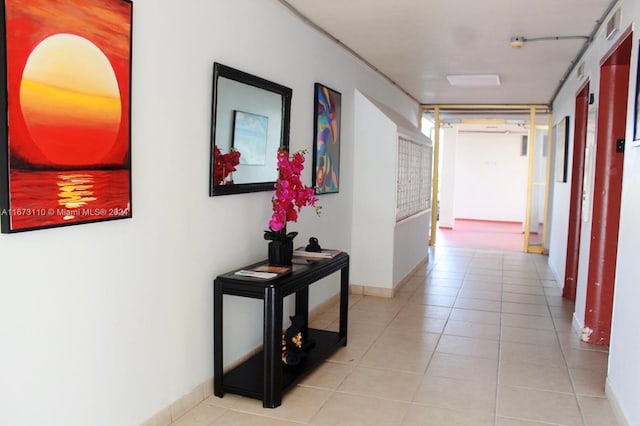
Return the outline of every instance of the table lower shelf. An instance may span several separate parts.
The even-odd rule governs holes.
[[[301,364],[293,367],[283,366],[282,371],[282,390],[286,389],[297,382],[305,375],[311,372],[316,366],[335,352],[339,347],[344,346],[346,340],[340,338],[339,333],[330,331],[313,329],[309,328],[308,333],[308,341],[315,340],[315,347],[309,351]],[[262,400],[264,385],[263,379],[264,375],[264,355],[261,351],[223,376],[223,391]]]

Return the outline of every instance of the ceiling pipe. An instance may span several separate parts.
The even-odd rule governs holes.
[[[586,40],[582,48],[578,53],[561,79],[552,96],[549,103],[550,108],[553,108],[553,104],[564,84],[566,80],[573,71],[587,50],[590,46],[602,24],[604,23],[607,17],[615,7],[619,0],[612,0],[603,14],[597,21],[590,35],[588,40]]]
[[[335,37],[322,27],[303,14],[285,0],[276,0],[291,13],[299,19],[338,45],[364,64],[400,90],[419,105],[421,103],[416,98],[405,89],[366,59],[340,40]]]
[[[515,48],[519,48],[523,47],[525,42],[530,42],[550,40],[580,39],[584,39],[589,40],[592,36],[578,35],[574,35],[570,36],[548,36],[542,37],[528,38],[521,36],[517,36],[511,37],[510,42],[510,47]]]

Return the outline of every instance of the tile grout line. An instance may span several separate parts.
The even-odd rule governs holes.
[[[246,411],[239,407],[235,408],[232,406],[226,407],[218,406],[225,410],[216,417],[213,424],[218,424],[219,419],[227,412],[232,411],[249,414],[249,415],[272,419],[282,419],[293,424],[299,424],[314,425],[313,420],[335,395],[354,395],[369,398],[399,402],[408,404],[408,408],[399,417],[401,421],[397,424],[402,424],[409,419],[411,412],[411,407],[422,404],[413,401],[416,399],[419,386],[413,394],[410,401],[402,400],[390,399],[383,397],[351,393],[338,390],[343,383],[352,375],[355,369],[359,367],[364,356],[371,350],[373,346],[389,328],[395,318],[409,306],[406,302],[380,330],[380,332],[371,342],[356,364],[352,366],[339,361],[328,361],[351,367],[350,371],[341,379],[339,384],[334,389],[320,388],[316,388],[312,386],[306,386],[311,388],[328,390],[327,396],[317,409],[310,416],[306,417],[307,421],[289,419],[281,417],[274,417],[260,413],[253,412],[249,410]],[[583,425],[587,424],[587,412],[583,410],[576,389],[576,382],[572,374],[568,361],[571,351],[585,351],[592,352],[592,350],[579,347],[574,347],[571,342],[566,345],[562,345],[560,331],[557,327],[561,324],[564,325],[565,319],[564,304],[557,306],[550,303],[556,300],[545,291],[544,281],[555,281],[548,278],[541,269],[544,266],[539,261],[526,258],[527,262],[526,266],[530,266],[529,261],[535,268],[537,285],[542,287],[544,298],[544,305],[551,321],[555,337],[555,341],[559,346],[560,351],[566,372],[569,376],[572,391],[563,392],[559,391],[548,391],[550,392],[568,395],[573,395],[580,414],[580,419]],[[506,325],[504,316],[505,314],[503,305],[505,302],[505,282],[507,270],[508,254],[504,252],[499,253],[491,252],[491,258],[495,257],[496,255],[500,257],[500,303],[499,330],[498,347],[497,372],[495,387],[495,404],[493,412],[493,425],[496,426],[499,424],[499,404],[501,381],[501,372],[503,361],[503,339]],[[456,291],[453,300],[452,305],[448,307],[448,313],[441,329],[435,342],[435,347],[429,356],[428,361],[422,373],[423,381],[426,376],[426,373],[431,365],[448,324],[452,321],[451,317],[456,304],[462,296],[462,290],[464,289],[467,278],[478,270],[477,265],[473,260],[483,262],[483,255],[482,250],[474,250],[471,254],[467,252],[461,253],[461,257],[470,257],[470,260],[464,264],[455,261],[451,263],[452,272],[461,266],[465,269],[462,275],[461,282]],[[447,265],[449,257],[448,252],[437,258],[438,262],[435,261],[427,266],[427,271],[424,277],[424,286],[419,285],[411,291],[409,298],[414,297],[420,289],[427,290],[427,280],[440,260],[443,265]],[[504,415],[500,419],[512,419],[516,421],[527,421],[543,425],[558,425],[549,421],[527,419]],[[504,386],[512,386],[525,389],[540,390],[534,387],[509,385]],[[440,305],[422,305],[424,314],[430,307],[437,307]],[[510,266],[509,272],[513,270],[516,274],[522,268]],[[361,367],[366,369],[385,370],[384,368],[378,367]],[[558,318],[554,318],[554,310],[559,314]],[[574,368],[585,368],[581,363]],[[421,373],[411,372],[407,372],[413,375],[418,375]],[[518,303],[531,304],[527,302],[512,302]],[[494,259],[490,259],[492,266]],[[479,268],[482,270],[492,268]],[[514,277],[510,272],[509,277]],[[481,310],[483,309],[469,309],[473,310]],[[468,309],[466,308],[455,308],[458,309]],[[538,315],[530,314],[535,317]],[[300,387],[305,385],[298,384]],[[538,303],[530,303],[536,305]],[[517,325],[511,325],[517,327]],[[432,334],[436,333],[428,332]]]
[[[497,372],[495,393],[494,416],[494,426],[498,426],[498,419],[500,388],[500,382],[502,358],[503,326],[503,311],[502,307],[504,295],[504,254],[502,260],[502,266],[500,288],[501,288],[500,295],[500,317],[499,322],[500,330],[498,346],[498,355]]]
[[[445,320],[445,322],[439,334],[433,350],[425,367],[422,373],[423,381],[422,379],[421,384],[424,382],[427,372],[432,362],[439,344],[450,318],[453,308],[463,285],[464,279],[468,273],[469,266],[467,264],[462,281],[454,298],[453,304],[449,307],[449,311]],[[425,277],[425,290],[427,285],[427,281],[430,275],[433,271],[441,257],[439,257],[438,261],[434,262],[433,267],[427,271],[427,275]],[[412,407],[415,403],[415,399],[420,388],[419,385],[414,392],[410,403]],[[409,413],[409,409],[404,414],[403,418],[400,424],[404,424],[405,421]],[[417,293],[418,289],[416,289],[413,294]],[[423,305],[426,307],[432,305]]]
[[[548,278],[543,278],[537,264],[535,264],[538,277],[540,284],[543,289],[545,300],[545,306],[546,306],[554,328],[554,334],[562,355],[567,376],[568,375],[571,386],[572,392],[582,423],[585,425],[587,424],[585,415],[580,404],[577,393],[574,380],[571,373],[569,364],[567,360],[565,349],[558,334],[557,324],[556,323],[547,294],[544,290],[544,282]]]

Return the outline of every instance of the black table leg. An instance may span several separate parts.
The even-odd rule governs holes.
[[[214,354],[214,394],[219,397],[223,397],[224,393],[223,388],[223,306],[222,284],[214,280],[213,322],[214,346],[213,350]]]
[[[302,332],[305,339],[308,335],[308,319],[309,293],[309,289],[310,288],[306,287],[296,292],[295,297],[295,315],[299,315],[303,317],[303,327]]]
[[[263,407],[268,408],[274,408],[281,405],[282,389],[281,338],[282,330],[283,302],[280,290],[277,286],[265,288],[264,297],[264,335],[263,339],[264,361],[264,382]]]
[[[340,318],[339,335],[341,339],[344,338],[343,346],[347,345],[348,314],[349,282],[349,265],[348,265],[341,269],[341,280],[340,287],[341,285],[340,296]]]

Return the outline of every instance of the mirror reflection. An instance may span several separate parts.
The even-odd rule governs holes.
[[[277,177],[277,151],[280,146],[288,148],[291,89],[215,62],[214,67],[214,82],[212,128],[212,150],[210,195],[217,195],[272,190]]]

